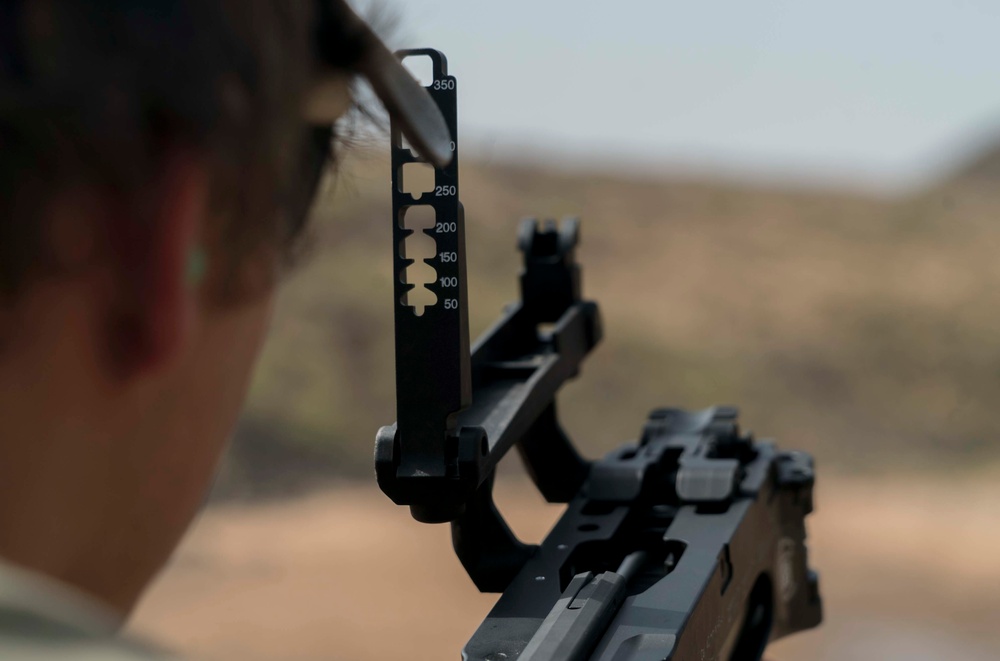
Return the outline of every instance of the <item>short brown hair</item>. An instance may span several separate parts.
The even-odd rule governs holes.
[[[324,137],[310,136],[299,115],[314,46],[313,3],[300,0],[17,0],[0,4],[0,294],[16,291],[43,251],[40,210],[60,189],[77,184],[98,184],[140,201],[144,187],[155,173],[166,146],[174,142],[195,146],[209,157],[216,180],[212,201],[227,221],[226,242],[238,247],[265,240],[292,243],[307,207],[308,183],[305,143]]]

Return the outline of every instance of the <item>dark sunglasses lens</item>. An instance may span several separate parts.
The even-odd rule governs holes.
[[[334,131],[332,127],[310,127],[304,145],[299,177],[292,184],[292,194],[288,206],[289,228],[291,237],[298,236],[304,229],[325,169],[331,159],[334,140]]]

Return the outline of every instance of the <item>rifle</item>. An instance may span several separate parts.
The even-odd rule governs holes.
[[[422,523],[450,522],[454,551],[479,590],[503,594],[461,653],[465,661],[648,661],[759,660],[768,642],[819,625],[822,616],[817,574],[808,568],[804,519],[813,509],[814,469],[810,455],[783,451],[740,430],[736,408],[720,406],[696,412],[665,408],[651,412],[637,442],[623,445],[596,462],[583,459],[558,423],[555,398],[562,384],[578,375],[582,361],[602,338],[598,305],[581,297],[581,270],[574,257],[580,234],[578,221],[523,221],[517,241],[524,258],[519,301],[507,307],[499,321],[469,350],[464,210],[460,201],[457,150],[457,84],[439,50],[421,49],[398,52],[398,57],[427,56],[433,64],[433,80],[427,88],[450,126],[455,157],[447,167],[434,169],[434,189],[417,197],[403,191],[404,165],[421,162],[402,142],[399,126],[391,127],[397,423],[379,429],[374,454],[379,488]],[[501,458],[516,446],[534,484],[549,502],[568,504],[563,515],[541,545],[525,545],[513,535],[492,499],[495,470]],[[438,299],[417,315],[407,297],[416,285],[407,281],[407,239],[415,233],[406,223],[407,214],[420,207],[433,209],[435,222],[423,232],[436,241],[436,256],[423,260],[437,271],[436,280],[426,286]]]

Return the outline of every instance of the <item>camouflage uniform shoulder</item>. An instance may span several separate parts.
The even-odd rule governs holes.
[[[48,578],[0,562],[0,659],[15,661],[69,661],[179,661],[178,659],[139,641],[117,636],[121,619],[93,600]]]

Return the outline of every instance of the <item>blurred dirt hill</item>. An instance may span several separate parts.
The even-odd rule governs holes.
[[[958,179],[901,199],[832,191],[749,187],[725,182],[593,175],[467,161],[462,164],[461,195],[466,208],[472,329],[477,336],[516,293],[516,228],[522,216],[582,216],[584,292],[602,305],[607,337],[560,401],[562,418],[571,435],[594,456],[636,436],[649,409],[666,404],[697,408],[718,403],[739,404],[746,425],[789,446],[811,450],[822,465],[866,472],[968,467],[1000,458],[994,409],[1000,390],[1000,185],[967,185],[971,180],[1000,182],[1000,148],[964,170]],[[370,476],[374,431],[394,420],[390,214],[387,160],[358,152],[345,163],[318,211],[311,244],[287,283],[246,415],[219,486],[222,494],[289,490],[332,475]]]
[[[954,185],[973,185],[1000,186],[1000,140],[996,143],[978,152],[962,167],[955,174],[950,181]]]

